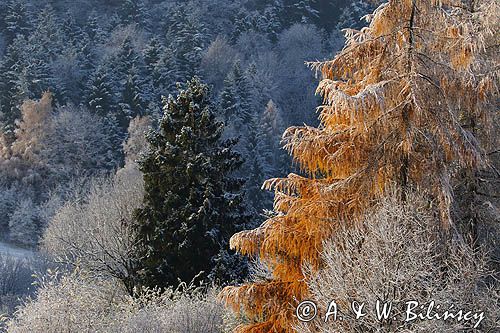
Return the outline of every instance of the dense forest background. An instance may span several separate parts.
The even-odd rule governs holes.
[[[175,92],[177,82],[184,82],[196,75],[210,85],[212,99],[218,110],[217,117],[227,124],[225,134],[226,138],[238,138],[237,150],[244,156],[245,162],[238,172],[248,178],[245,187],[249,207],[255,210],[256,221],[263,208],[271,209],[272,197],[259,189],[262,182],[271,176],[284,175],[290,170],[290,162],[279,146],[280,135],[288,125],[316,124],[314,109],[319,104],[314,92],[317,81],[305,62],[330,58],[343,44],[342,28],[359,28],[363,23],[359,18],[373,9],[366,2],[332,1],[84,1],[15,1],[0,2],[0,122],[2,138],[0,142],[0,239],[28,247],[35,247],[51,215],[72,195],[67,188],[68,183],[79,183],[78,188],[93,176],[109,172],[124,165],[123,143],[127,140],[130,121],[136,117],[149,116],[155,124],[161,116],[161,98]],[[52,93],[51,108],[41,116],[29,111],[30,106],[21,107],[24,100],[41,98],[48,91]]]
[[[359,19],[373,9],[373,5],[365,1],[261,0],[238,1],[214,0],[178,1],[135,0],[117,1],[41,1],[10,0],[0,3],[0,312],[11,313],[22,297],[34,293],[32,273],[45,271],[57,262],[57,267],[87,260],[100,274],[104,271],[125,281],[134,267],[117,263],[115,259],[131,259],[132,238],[130,230],[116,223],[125,219],[131,223],[134,209],[139,208],[143,193],[142,176],[135,163],[146,149],[145,133],[158,128],[169,95],[175,95],[194,75],[208,85],[211,110],[225,126],[221,138],[232,141],[239,160],[231,173],[242,184],[239,228],[259,225],[272,207],[272,194],[261,190],[262,181],[273,176],[284,176],[293,168],[290,159],[280,144],[281,134],[289,125],[318,124],[314,109],[320,104],[315,92],[318,79],[305,62],[325,59],[333,56],[344,45],[343,28],[361,28],[365,23]],[[241,279],[249,267],[228,268],[219,261],[213,265]],[[105,233],[96,222],[105,220]],[[103,260],[100,256],[109,252],[114,254]],[[226,234],[223,244],[226,248],[230,234]],[[88,252],[91,248],[100,250],[92,255]]]

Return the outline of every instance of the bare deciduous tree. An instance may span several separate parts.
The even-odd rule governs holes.
[[[115,177],[98,180],[92,185],[89,193],[83,202],[68,202],[59,210],[49,224],[41,242],[44,250],[54,257],[56,261],[76,267],[81,267],[98,276],[110,276],[121,280],[128,291],[132,294],[135,283],[135,274],[137,261],[136,236],[133,226],[133,213],[141,205],[143,193],[143,184],[142,175],[136,168],[130,167],[118,173]]]

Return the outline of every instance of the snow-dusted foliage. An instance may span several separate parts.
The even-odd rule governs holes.
[[[89,193],[79,202],[68,202],[59,209],[49,223],[42,239],[42,248],[57,262],[83,268],[96,276],[113,277],[121,281],[130,293],[135,285],[135,274],[139,259],[136,248],[137,238],[134,228],[134,211],[140,207],[143,195],[143,183],[142,174],[132,165],[124,169],[120,170],[115,177],[95,180],[90,187]]]
[[[226,77],[235,60],[238,56],[238,54],[234,47],[228,43],[226,39],[222,37],[217,37],[208,47],[202,57],[201,64],[201,68],[208,83],[213,85],[214,92],[218,92],[222,88],[221,84]]]
[[[363,18],[363,17],[374,10],[373,5],[375,1],[370,2],[365,0],[357,0],[352,2],[344,8],[337,24],[337,28],[340,30],[348,28],[353,29],[359,29],[368,24]]]
[[[38,239],[41,229],[39,223],[38,213],[38,208],[30,198],[20,199],[9,218],[9,237],[11,241],[26,246],[36,246]]]
[[[147,135],[152,128],[152,123],[150,117],[141,117],[139,116],[131,120],[128,130],[128,137],[127,141],[123,143],[123,148],[125,156],[125,165],[128,166],[138,162],[144,153],[147,151],[148,145],[146,138]]]
[[[155,290],[138,290],[132,298],[116,281],[90,277],[85,273],[81,271],[60,276],[53,273],[40,281],[40,286],[34,298],[27,301],[16,313],[13,319],[7,323],[7,332],[12,333],[53,333],[66,331],[75,332],[129,333],[142,332],[161,333],[165,332],[178,333],[213,333],[230,332],[233,321],[231,315],[226,313],[223,307],[216,299],[216,290],[205,291],[194,286],[181,285],[177,290],[169,289],[162,292]]]
[[[460,310],[483,312],[483,318],[466,322],[458,320],[442,320],[436,317],[432,320],[417,320],[406,323],[405,327],[410,332],[456,332],[467,330],[474,332],[484,332],[493,331],[498,328],[499,308],[491,305],[499,301],[500,291],[493,281],[493,273],[488,266],[489,255],[481,251],[475,253],[465,245],[457,241],[445,248],[438,240],[438,236],[435,219],[428,211],[426,199],[412,193],[406,204],[397,203],[397,196],[386,198],[376,207],[365,215],[363,222],[353,228],[345,226],[340,227],[336,235],[325,244],[322,255],[324,266],[316,273],[308,271],[310,298],[322,306],[328,306],[333,299],[338,304],[350,304],[354,299],[365,303],[365,309],[375,309],[377,300],[382,302],[391,301],[393,313],[397,313],[398,320],[379,321],[375,316],[368,315],[358,320],[345,307],[342,311],[343,321],[329,321],[319,320],[297,327],[299,332],[310,333],[315,332],[328,333],[333,329],[348,333],[353,332],[364,332],[397,331],[406,317],[407,302],[416,301],[424,305],[427,311],[430,302],[434,300],[435,306],[431,313],[442,315],[445,310],[455,313]],[[479,326],[475,329],[471,328],[479,321]]]
[[[10,0],[0,4],[0,171],[8,189],[18,181],[17,189],[27,186],[34,205],[41,205],[61,182],[111,170],[124,165],[123,143],[127,140],[129,122],[137,116],[149,116],[154,124],[161,116],[161,98],[175,92],[177,82],[184,82],[196,73],[212,86],[214,99],[220,104],[227,98],[228,84],[236,60],[247,87],[233,93],[232,118],[221,117],[227,124],[226,137],[240,136],[241,153],[250,160],[240,169],[254,182],[253,188],[259,193],[264,175],[275,169],[289,171],[286,160],[279,157],[266,167],[250,158],[263,159],[252,152],[262,141],[259,125],[267,102],[272,99],[281,111],[284,126],[308,121],[317,101],[307,90],[314,85],[314,78],[303,62],[323,58],[322,29],[335,30],[336,21],[345,3],[339,0],[326,4],[315,1],[298,1],[286,0],[266,1],[191,0],[185,2],[138,0],[94,4],[84,1],[54,1],[44,7],[31,0]],[[266,202],[250,202],[251,206],[271,206],[269,196],[258,193],[253,197]],[[241,105],[246,124],[241,129],[234,116]],[[4,215],[0,225],[8,223],[8,215]],[[261,167],[265,170],[254,177],[255,171]]]
[[[247,270],[245,261],[228,249],[228,241],[231,234],[246,227],[249,220],[242,189],[243,181],[234,175],[242,163],[240,155],[234,151],[235,140],[222,139],[224,125],[214,115],[215,106],[211,103],[208,87],[197,78],[193,78],[174,96],[164,100],[164,113],[157,130],[151,131],[147,137],[148,149],[139,162],[139,167],[143,174],[145,187],[144,204],[136,213],[137,225],[142,260],[138,276],[142,285],[153,287],[177,286],[180,282],[209,281],[223,284],[232,281],[240,281],[245,277]]]
[[[50,124],[51,135],[45,138],[44,143],[45,150],[43,152],[44,162],[50,169],[53,173],[66,179],[81,175],[91,175],[103,170],[116,168],[119,164],[115,151],[116,147],[114,141],[112,124],[105,122],[98,116],[92,114],[85,109],[68,106],[59,108],[54,114]]]

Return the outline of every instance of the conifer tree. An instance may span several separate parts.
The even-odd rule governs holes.
[[[126,123],[122,124],[128,128],[128,124],[131,119],[137,116],[142,116],[145,114],[146,104],[144,99],[142,95],[141,84],[142,83],[136,70],[134,66],[130,71],[122,91],[120,102],[121,113],[123,114],[125,122]]]
[[[85,25],[85,32],[91,41],[98,42],[102,40],[104,33],[101,26],[99,25],[98,18],[97,14],[95,12],[91,12],[89,16]]]
[[[161,74],[160,67],[162,58],[164,51],[163,47],[158,38],[152,38],[146,47],[143,52],[146,71],[148,75],[151,79],[154,88],[158,88],[160,86]]]
[[[7,5],[5,17],[6,35],[8,42],[12,42],[17,35],[21,35],[26,36],[29,32],[31,28],[29,15],[25,5],[22,1],[15,0],[11,0]]]
[[[116,164],[121,165],[123,161],[123,155],[121,146],[126,134],[125,133],[129,121],[122,111],[116,105],[111,79],[108,75],[107,64],[105,63],[99,66],[91,78],[87,88],[87,105],[91,113],[98,115],[102,121],[104,127],[105,127],[111,143],[111,147],[109,155],[113,157]]]
[[[247,178],[245,186],[248,200],[254,211],[254,221],[257,222],[263,209],[270,209],[272,205],[272,197],[266,192],[261,189],[263,183],[272,173],[272,166],[269,162],[272,153],[271,148],[263,135],[262,129],[259,125],[258,115],[254,115],[248,124],[248,132],[246,140],[246,159],[242,172]]]
[[[289,22],[313,23],[319,17],[319,13],[317,9],[316,10],[318,0],[283,0],[283,4],[284,10],[282,19],[287,23],[289,23],[285,25],[291,25]]]
[[[119,51],[116,58],[115,70],[117,77],[121,84],[124,84],[128,78],[128,76],[133,68],[137,68],[139,64],[139,56],[135,50],[131,40],[128,36],[123,42]]]
[[[370,3],[364,0],[358,0],[351,3],[343,9],[338,21],[336,28],[339,30],[347,28],[354,29],[361,29],[365,25],[361,18],[365,15],[372,13],[373,9]]]
[[[199,79],[195,78],[188,82],[187,87],[180,90],[175,98],[171,96],[164,103],[164,115],[160,122],[160,128],[148,136],[149,148],[143,159],[139,162],[140,168],[144,175],[145,187],[144,207],[137,211],[137,227],[143,250],[143,263],[139,276],[143,285],[165,287],[178,285],[179,280],[189,282],[202,271],[200,278],[210,278],[222,283],[245,275],[245,271],[237,271],[245,267],[235,255],[227,250],[228,238],[234,230],[244,228],[249,217],[243,204],[242,181],[231,175],[242,163],[240,156],[232,150],[235,141],[221,141],[223,125],[215,119],[209,99],[207,86],[201,83]]]
[[[3,133],[7,133],[10,132],[10,136],[13,137],[13,132],[15,120],[19,116],[18,112],[13,113],[12,102],[12,95],[14,87],[13,88],[11,76],[9,72],[9,60],[6,56],[0,63],[0,128]]]
[[[46,5],[43,9],[39,11],[36,17],[36,24],[33,33],[30,35],[28,40],[29,44],[33,49],[33,57],[47,62],[47,59],[54,59],[60,50],[65,49],[65,40],[62,28],[57,18],[57,14],[52,6]]]
[[[62,31],[68,42],[76,47],[80,47],[84,45],[86,40],[88,39],[86,34],[84,30],[79,26],[72,14],[68,12],[62,23],[62,28],[61,26]]]
[[[145,4],[140,0],[125,0],[120,10],[121,20],[124,25],[133,24],[137,24],[142,28],[146,28],[146,11]]]
[[[225,121],[228,127],[228,132],[230,136],[241,136],[244,138],[248,138],[249,128],[253,115],[250,86],[246,74],[242,69],[239,60],[234,65],[231,71],[224,82],[224,86],[220,96],[220,107]],[[246,153],[246,143],[243,138],[238,145],[241,153]]]
[[[498,68],[494,66],[498,43],[494,43],[499,10],[499,2],[488,0],[476,1],[468,5],[456,0],[437,1],[407,0],[386,2],[376,10],[367,29],[348,32],[346,47],[332,60],[314,64],[323,76],[317,91],[323,96],[324,104],[320,109],[320,126],[316,128],[306,126],[289,128],[284,135],[285,145],[304,174],[291,174],[287,177],[269,180],[265,187],[275,189],[275,214],[256,229],[238,233],[231,238],[231,246],[241,253],[259,257],[272,271],[272,280],[225,288],[221,295],[236,310],[242,309],[251,321],[249,325],[238,327],[237,332],[294,332],[295,308],[300,301],[307,299],[308,291],[303,269],[306,262],[314,273],[321,265],[320,252],[324,241],[332,235],[339,224],[353,223],[395,185],[401,189],[403,203],[408,189],[417,188],[437,203],[443,235],[450,233],[452,223],[450,211],[452,171],[458,167],[473,170],[484,166],[485,156],[480,138],[460,125],[460,116],[472,116],[484,128],[491,124],[498,98]]]
[[[7,141],[11,143],[14,138],[15,123],[20,117],[20,107],[24,99],[28,98],[27,91],[23,91],[21,81],[23,68],[26,61],[23,47],[26,42],[24,36],[18,35],[12,44],[8,47],[7,52],[0,64],[0,124],[6,136]]]
[[[101,65],[96,71],[90,81],[87,90],[88,90],[88,94],[87,98],[89,109],[94,113],[101,116],[105,116],[113,113],[114,109],[114,102],[113,93],[110,80],[105,69],[104,65]]]
[[[281,148],[280,142],[282,133],[284,129],[284,125],[280,110],[272,100],[269,100],[259,122],[262,142],[261,146],[265,149],[262,155],[270,169],[266,171],[266,179],[276,174],[284,174],[288,169],[289,160],[284,149]]]
[[[172,40],[170,47],[174,50],[177,79],[178,82],[183,82],[197,73],[201,60],[203,50],[206,44],[206,33],[205,28],[200,18],[195,14],[189,11],[188,5],[181,5],[173,12],[172,22],[167,33],[167,39]]]

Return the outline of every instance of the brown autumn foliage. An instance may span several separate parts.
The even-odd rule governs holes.
[[[22,120],[18,122],[18,127],[15,132],[16,140],[12,145],[12,151],[13,155],[18,156],[23,159],[32,162],[38,162],[38,157],[43,146],[43,139],[51,134],[47,132],[48,127],[47,122],[52,110],[52,93],[46,92],[39,101],[31,100],[24,101],[21,107]]]
[[[234,310],[243,312],[250,323],[239,327],[236,332],[292,332],[297,323],[294,313],[295,306],[308,296],[307,281],[303,269],[306,262],[313,272],[322,266],[321,253],[323,242],[331,237],[339,226],[352,223],[386,194],[395,183],[400,188],[403,202],[408,189],[415,188],[438,203],[441,231],[455,230],[450,209],[452,201],[452,180],[458,170],[477,170],[488,166],[485,149],[491,137],[498,95],[498,32],[499,2],[491,0],[465,2],[454,0],[400,0],[383,3],[370,17],[370,26],[359,31],[348,30],[345,48],[332,60],[311,65],[323,75],[317,91],[323,97],[324,105],[319,108],[320,125],[316,128],[307,126],[288,128],[282,136],[286,147],[305,175],[291,174],[286,178],[268,180],[264,188],[275,190],[274,215],[256,229],[238,233],[231,238],[231,246],[243,254],[257,257],[272,270],[272,279],[223,289],[221,296]],[[464,124],[468,120],[475,122],[475,130],[470,130]]]

